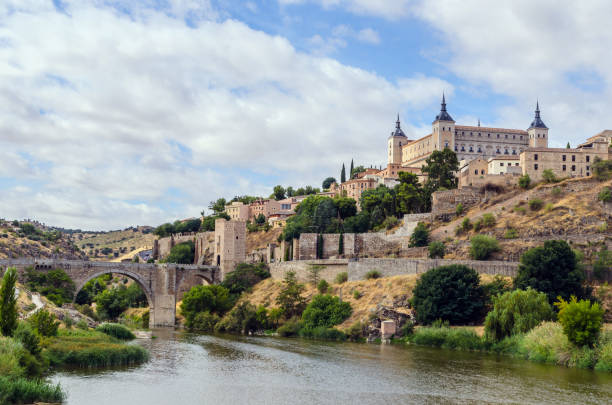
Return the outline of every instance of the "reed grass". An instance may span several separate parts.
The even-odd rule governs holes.
[[[31,380],[23,378],[12,379],[5,376],[0,376],[0,405],[24,403],[47,402],[61,402],[65,399],[65,395],[62,391],[60,385],[52,385],[42,380]]]
[[[110,336],[123,340],[130,340],[135,339],[135,335],[125,326],[120,324],[114,323],[103,323],[96,328],[96,330]]]

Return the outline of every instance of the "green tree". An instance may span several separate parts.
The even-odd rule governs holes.
[[[580,297],[585,297],[587,292],[583,285],[585,278],[584,270],[580,268],[575,254],[567,242],[560,240],[545,241],[543,246],[530,249],[521,256],[517,277],[513,280],[515,288],[526,289],[530,287],[547,295],[549,303],[553,303],[558,296],[567,300],[573,295]]]
[[[408,172],[399,172],[399,184],[395,186],[394,190],[396,198],[396,210],[397,214],[406,214],[422,212],[426,209],[428,204],[424,201],[426,197],[416,175]]]
[[[422,167],[422,172],[428,176],[429,187],[435,191],[441,188],[448,189],[452,189],[457,187],[458,181],[455,175],[459,168],[459,164],[456,153],[448,148],[441,151],[437,150],[433,151],[431,155],[426,160],[426,164]]]
[[[321,200],[315,209],[313,217],[313,224],[315,227],[315,231],[321,233],[333,233],[337,231],[336,227],[333,226],[334,222],[333,220],[338,217],[338,211],[335,205],[333,200],[330,198],[326,198]]]
[[[432,269],[423,274],[417,283],[413,293],[413,304],[416,311],[418,321],[424,324],[429,324],[438,319],[455,324],[465,324],[478,321],[482,316],[484,305],[484,294],[478,273],[474,270],[464,265],[449,265]]]
[[[499,341],[508,336],[527,332],[544,321],[552,320],[554,316],[553,310],[549,303],[547,295],[529,288],[526,290],[517,290],[506,292],[504,294],[493,297],[493,309],[487,315],[485,321],[485,335],[492,340]]]
[[[415,228],[410,238],[410,247],[421,247],[428,246],[429,240],[429,231],[427,227],[424,222],[419,222]]]
[[[163,261],[167,263],[188,264],[193,264],[195,255],[195,245],[193,241],[187,241],[178,244],[172,247],[169,254]]]
[[[570,143],[568,142],[566,146],[567,150],[568,149],[572,148],[570,147]]]
[[[354,164],[353,159],[351,159],[350,172],[350,177],[352,180],[353,176],[354,168]]]
[[[278,185],[274,187],[273,192],[273,198],[278,201],[283,199],[286,198],[286,192],[284,188],[280,185]]]
[[[338,211],[338,216],[343,220],[350,217],[354,216],[357,212],[357,207],[356,202],[353,198],[343,197],[337,196],[339,197],[335,197],[333,201]]]
[[[18,322],[17,303],[16,291],[15,288],[17,280],[17,273],[15,268],[8,268],[5,272],[2,281],[2,285],[0,288],[0,332],[5,336],[12,336],[14,331],[17,327]]]
[[[344,163],[343,162],[342,166],[340,179],[341,183],[344,183],[346,180],[346,172]]]
[[[220,198],[218,199],[210,202],[208,208],[212,210],[217,215],[224,212],[225,211],[225,207],[227,203],[225,198]]]
[[[433,259],[438,258],[443,258],[445,253],[445,246],[443,242],[439,241],[435,241],[430,243],[428,249],[429,253],[429,257]]]
[[[542,177],[545,183],[554,183],[558,181],[557,178],[552,170],[553,169],[547,169],[542,172]]]
[[[470,248],[469,252],[472,259],[477,260],[486,260],[494,253],[500,250],[499,244],[497,240],[493,237],[485,235],[476,235],[471,238],[470,243]]]
[[[47,272],[39,271],[29,267],[26,271],[26,282],[29,288],[33,291],[39,292],[58,306],[71,302],[74,296],[75,285],[71,278],[67,275],[65,271],[61,269],[54,269]]]
[[[306,305],[306,300],[302,295],[305,289],[304,285],[298,282],[296,277],[295,272],[290,271],[285,274],[283,287],[276,300],[277,305],[283,310],[284,315],[288,320],[294,316],[300,316]]]
[[[308,329],[313,329],[319,327],[323,327],[328,328],[341,323],[351,315],[352,311],[351,305],[347,302],[340,301],[339,297],[326,294],[314,296],[312,300],[306,307],[302,315],[303,326]]]
[[[259,225],[261,225],[265,224],[266,220],[266,218],[262,212],[255,217],[255,223]]]
[[[333,177],[327,177],[322,183],[322,189],[327,190],[325,189],[329,189],[332,183],[336,183],[336,179]]]
[[[357,174],[364,172],[365,172],[365,167],[361,165],[353,168],[352,167],[351,174],[351,179],[357,177]]]
[[[228,289],[219,285],[199,285],[192,288],[184,296],[180,307],[182,315],[190,322],[194,320],[196,315],[205,311],[213,314],[222,315],[233,306],[233,300]]]
[[[582,300],[578,301],[576,297],[572,296],[569,302],[562,299],[555,303],[559,310],[558,319],[568,340],[578,346],[586,346],[593,347],[597,341],[602,328],[604,311],[597,302],[592,303],[588,300]]]
[[[245,263],[241,263],[236,266],[235,270],[226,274],[222,283],[221,286],[227,288],[231,295],[238,295],[252,287],[259,282],[271,276],[268,268],[265,263],[249,264]]]
[[[46,337],[57,336],[60,322],[56,320],[55,316],[49,312],[43,309],[40,309],[28,318],[28,322],[37,333],[41,336]]]

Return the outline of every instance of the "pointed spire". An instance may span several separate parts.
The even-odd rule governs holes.
[[[530,126],[530,128],[547,128],[546,126],[541,119],[540,114],[539,104],[539,100],[537,100],[536,103],[535,117],[533,121]]]
[[[446,109],[445,93],[443,92],[440,112],[436,117],[434,121],[434,122],[439,121],[450,121],[455,122],[452,118],[448,113]]]
[[[479,117],[478,120],[478,127],[482,126],[481,125]]]
[[[446,111],[446,107],[445,96],[444,91],[443,94],[441,106],[441,111]]]
[[[397,136],[406,137],[406,136],[402,130],[399,116],[399,112],[397,115],[396,124],[396,130],[391,133],[391,137]]]
[[[396,129],[400,129],[400,122],[399,113],[397,114]]]

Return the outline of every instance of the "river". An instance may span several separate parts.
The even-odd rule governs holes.
[[[183,404],[353,404],[445,403],[590,404],[612,403],[612,375],[593,371],[562,368],[494,355],[409,346],[319,342],[295,339],[198,335],[168,330],[154,330],[157,339],[136,341],[151,352],[150,362],[137,367],[97,371],[65,371],[54,374],[51,379],[60,383],[68,395],[68,404],[108,404],[113,405],[136,404],[158,405]]]

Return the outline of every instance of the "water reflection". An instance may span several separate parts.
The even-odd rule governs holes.
[[[419,403],[610,403],[612,398],[612,375],[583,370],[567,369],[478,353],[455,352],[429,348],[306,341],[297,339],[197,335],[165,330],[155,330],[156,339],[137,342],[151,351],[151,361],[139,367],[93,372],[76,371],[59,373],[52,378],[60,382],[69,395],[69,404],[111,404],[115,405],[139,403],[154,404],[222,404],[245,403],[251,404],[354,403],[366,404]]]

